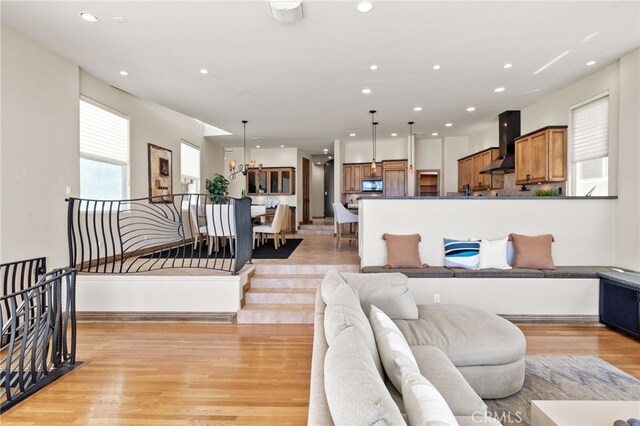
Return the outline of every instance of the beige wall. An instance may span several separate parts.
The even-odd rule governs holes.
[[[376,160],[379,161],[404,159],[408,159],[408,147],[406,137],[397,136],[392,138],[378,139],[376,143]],[[362,163],[371,162],[372,158],[372,145],[371,141],[344,141],[344,157],[340,163]]]
[[[76,194],[79,183],[79,71],[78,66],[24,37],[3,24],[1,31],[1,83],[2,87],[1,106],[1,189],[2,207],[0,228],[2,229],[0,261],[6,262],[41,256],[47,256],[49,269],[66,265],[68,261],[66,234],[66,185]]]
[[[324,217],[324,164],[318,165],[312,162],[311,169],[311,191],[310,208],[312,217]]]

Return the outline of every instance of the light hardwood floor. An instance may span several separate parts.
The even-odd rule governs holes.
[[[79,323],[78,358],[84,361],[83,365],[2,416],[0,422],[3,426],[20,424],[24,425],[151,424],[155,425],[214,424],[306,425],[313,325],[230,325],[183,323]],[[527,338],[529,354],[548,354],[595,355],[640,378],[640,343],[613,331],[600,327],[558,327],[522,326]]]

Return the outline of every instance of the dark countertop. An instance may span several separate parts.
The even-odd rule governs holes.
[[[548,197],[522,196],[453,196],[433,196],[427,197],[423,196],[401,197],[363,196],[357,198],[357,200],[434,200],[438,199],[451,200],[527,200],[598,200],[617,199],[617,196],[592,196],[588,197],[582,196],[570,196]]]
[[[640,291],[640,273],[636,272],[629,273],[625,272],[607,272],[605,273],[599,273],[598,275],[603,278],[605,278],[614,282],[619,283],[627,287]]]

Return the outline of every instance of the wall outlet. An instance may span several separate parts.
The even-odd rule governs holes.
[[[434,303],[440,303],[440,294],[436,293],[435,295],[434,293]]]

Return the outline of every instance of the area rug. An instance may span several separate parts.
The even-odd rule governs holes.
[[[190,258],[196,259],[215,258],[219,258],[233,259],[228,246],[220,246],[218,252],[213,252],[208,257],[208,249],[206,245],[200,245],[194,249],[192,244],[188,244],[175,248],[163,250],[155,253],[142,256],[140,257],[145,259]],[[287,259],[304,240],[300,238],[292,239],[287,239],[286,244],[280,245],[278,249],[275,249],[273,239],[268,239],[266,243],[254,248],[252,256],[253,259]]]
[[[640,400],[640,381],[599,358],[594,356],[527,356],[524,387],[516,394],[508,398],[496,400],[485,400],[490,415],[505,425],[530,426],[530,408],[532,400]]]

